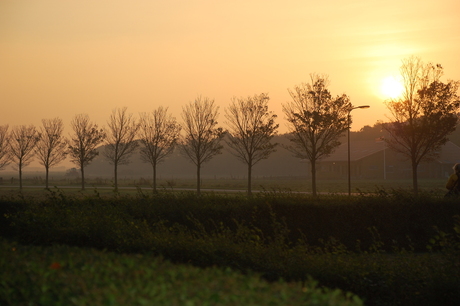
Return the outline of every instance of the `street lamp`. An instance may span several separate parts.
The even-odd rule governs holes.
[[[355,109],[363,109],[371,107],[368,105],[363,105],[361,106],[353,107],[349,109],[348,114],[348,130],[347,134],[348,150],[348,195],[351,196],[351,178],[350,153],[350,125],[351,111]]]

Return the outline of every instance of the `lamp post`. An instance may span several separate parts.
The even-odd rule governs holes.
[[[363,109],[371,107],[368,105],[361,105],[363,106],[358,106],[350,108],[350,109],[348,112],[348,128],[347,132],[348,152],[348,195],[351,196],[351,172],[350,149],[350,125],[351,111],[355,109]]]

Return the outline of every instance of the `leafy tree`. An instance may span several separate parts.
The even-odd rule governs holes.
[[[153,175],[153,191],[156,192],[156,172],[157,166],[164,158],[172,153],[180,135],[181,126],[177,123],[175,118],[168,114],[168,108],[164,108],[160,106],[151,113],[145,113],[141,115],[140,132],[140,139],[143,146],[140,151],[141,158],[144,162],[148,162],[152,165]]]
[[[121,109],[117,109],[113,111],[108,122],[108,127],[105,141],[106,145],[103,154],[108,161],[114,166],[114,187],[116,192],[118,189],[118,166],[131,163],[129,159],[139,145],[135,140],[139,127],[139,123],[134,119],[132,114],[127,114],[127,108],[125,107]]]
[[[43,119],[42,122],[43,126],[41,127],[39,132],[40,136],[35,148],[35,153],[38,158],[40,163],[45,167],[46,175],[46,188],[49,188],[49,168],[58,164],[65,159],[67,152],[67,145],[62,135],[63,131],[63,121],[59,118],[52,119]]]
[[[103,142],[105,136],[104,130],[98,128],[97,124],[90,122],[88,114],[80,114],[75,116],[71,123],[74,134],[67,142],[71,159],[72,162],[80,168],[81,174],[81,182],[82,190],[85,190],[84,167],[87,166],[99,153],[96,148]]]
[[[252,188],[251,184],[252,176],[252,167],[260,161],[268,158],[271,153],[275,152],[276,143],[270,143],[276,132],[279,125],[274,123],[277,116],[268,110],[269,95],[262,93],[262,94],[247,98],[233,99],[231,104],[225,111],[225,115],[229,129],[229,133],[226,142],[234,156],[247,165],[248,173],[248,194],[252,194]]]
[[[12,156],[11,157],[11,152],[9,143],[10,139],[10,133],[8,132],[9,126],[7,125],[2,125],[4,126],[0,126],[0,170],[1,170],[5,167],[10,164]]]
[[[341,96],[333,97],[327,87],[329,83],[327,77],[315,74],[310,74],[310,83],[302,83],[301,85],[295,86],[293,90],[288,90],[292,100],[283,106],[283,110],[287,118],[289,131],[288,135],[291,145],[286,146],[296,157],[309,160],[311,166],[312,186],[313,195],[317,196],[316,181],[316,163],[322,158],[326,157],[334,151],[340,144],[339,140],[349,126],[349,120],[348,115],[352,107],[348,96],[344,94]]]
[[[10,148],[12,156],[12,159],[16,165],[19,172],[19,179],[20,189],[21,191],[23,186],[22,181],[22,169],[33,161],[35,147],[40,137],[40,136],[35,127],[32,125],[28,126],[22,125],[13,128],[10,139]]]
[[[404,91],[401,97],[387,101],[386,104],[391,113],[391,122],[382,125],[389,135],[385,140],[389,148],[403,155],[411,161],[414,194],[418,194],[418,179],[417,168],[421,161],[429,161],[436,157],[441,146],[447,142],[447,136],[454,131],[459,120],[458,111],[460,104],[460,100],[457,94],[459,82],[450,80],[446,84],[440,81],[443,71],[442,65],[424,64],[419,57],[411,57],[403,60],[400,71],[403,82]]]
[[[197,169],[197,194],[200,195],[201,191],[201,177],[200,173],[202,165],[210,160],[216,155],[221,153],[223,147],[220,142],[224,134],[224,129],[217,127],[218,107],[214,105],[214,101],[200,96],[194,101],[183,107],[182,118],[184,122],[183,127],[186,135],[181,139],[180,146],[183,155],[196,165]]]

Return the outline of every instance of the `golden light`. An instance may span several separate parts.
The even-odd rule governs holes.
[[[381,90],[382,94],[388,98],[396,98],[402,94],[404,89],[403,85],[394,77],[390,76],[385,78],[382,82]]]

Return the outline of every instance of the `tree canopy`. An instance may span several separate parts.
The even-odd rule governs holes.
[[[312,187],[313,195],[317,195],[316,184],[316,162],[332,153],[340,144],[340,138],[349,126],[351,120],[348,115],[352,108],[348,95],[344,95],[333,97],[328,88],[328,78],[324,75],[310,74],[310,83],[303,83],[288,90],[291,97],[292,101],[282,106],[287,119],[289,132],[288,137],[292,143],[286,148],[292,152],[297,158],[306,159],[311,163]]]
[[[248,169],[248,194],[251,194],[251,187],[252,167],[260,161],[269,157],[269,155],[275,151],[276,143],[270,143],[276,132],[279,125],[274,122],[277,116],[268,110],[269,95],[263,93],[246,98],[233,99],[230,105],[226,110],[225,115],[229,129],[229,133],[226,142],[234,156],[247,165]]]
[[[177,123],[175,118],[168,114],[168,109],[160,106],[151,113],[145,113],[141,115],[141,120],[139,133],[141,142],[143,146],[140,151],[141,158],[144,162],[148,162],[152,165],[153,175],[153,191],[156,192],[156,169],[158,164],[164,160],[164,158],[172,153],[180,135],[181,126]]]
[[[217,127],[218,107],[214,105],[214,100],[207,98],[200,97],[183,107],[182,117],[183,121],[183,127],[185,134],[181,139],[180,146],[183,155],[196,165],[197,169],[197,193],[200,194],[201,181],[200,172],[202,165],[210,160],[216,155],[221,153],[223,146],[219,143],[224,135],[224,131],[221,127]]]
[[[391,113],[391,121],[383,125],[389,136],[385,140],[389,148],[403,155],[411,161],[414,193],[418,193],[418,181],[417,168],[420,162],[432,160],[439,153],[439,148],[448,141],[448,135],[454,131],[459,121],[458,112],[460,105],[460,100],[457,94],[459,82],[450,80],[444,84],[440,79],[443,74],[442,65],[424,64],[419,57],[411,57],[404,60],[400,69],[404,84],[404,91],[401,97],[387,101],[386,104]]]
[[[97,149],[99,145],[103,142],[105,135],[104,130],[98,128],[97,124],[90,122],[89,116],[86,114],[80,114],[75,116],[71,122],[71,126],[74,133],[67,142],[68,144],[68,152],[71,158],[71,161],[80,168],[81,174],[81,181],[82,191],[85,187],[84,169],[99,153]]]

